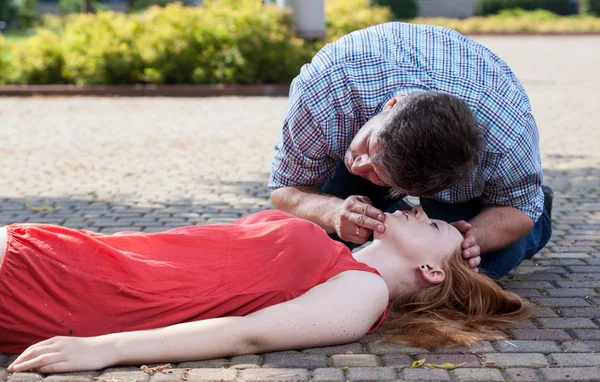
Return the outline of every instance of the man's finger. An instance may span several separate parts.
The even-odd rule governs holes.
[[[384,212],[371,205],[366,203],[361,204],[357,203],[355,207],[353,208],[353,212],[360,214],[363,214],[371,218],[376,220],[383,221],[385,218]]]
[[[481,257],[477,256],[479,257],[475,257],[468,260],[468,264],[471,268],[475,268],[479,266],[481,262]]]
[[[382,234],[385,230],[385,226],[382,222],[374,218],[373,218],[366,214],[355,214],[354,218],[355,218],[354,222],[359,226],[367,229],[371,231],[376,231]]]
[[[463,220],[462,220],[455,222],[451,223],[454,227],[458,229],[463,234],[469,231],[472,227],[473,226],[469,223]]]

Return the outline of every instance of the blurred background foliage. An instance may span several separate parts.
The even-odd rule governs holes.
[[[408,20],[414,23],[434,24],[448,27],[464,33],[577,33],[600,32],[600,18],[593,16],[600,6],[600,0],[584,0],[580,9],[590,14],[578,14],[571,0],[479,0],[477,8],[482,15],[465,19],[415,18],[418,11],[416,0],[326,0],[327,34],[325,40],[309,41],[301,39],[295,31],[291,15],[287,10],[264,4],[259,0],[205,0],[202,6],[190,6],[180,3],[167,3],[163,0],[139,0],[130,2],[131,13],[106,12],[101,1],[60,0],[62,15],[36,14],[35,0],[20,0],[16,9],[6,6],[8,0],[0,0],[0,15],[18,14],[20,24],[29,28],[7,33],[5,37],[0,36],[0,83],[29,84],[52,84],[61,83],[85,85],[150,83],[155,84],[212,84],[288,83],[323,45],[355,30],[394,20]],[[571,15],[563,16],[542,7],[553,7],[554,11]],[[94,12],[81,13],[86,8]],[[25,6],[30,12],[20,11]],[[570,12],[565,6],[571,4]]]

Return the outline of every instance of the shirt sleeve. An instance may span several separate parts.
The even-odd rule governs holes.
[[[482,204],[509,206],[519,209],[535,222],[542,215],[544,198],[542,188],[543,176],[539,148],[539,139],[535,122],[532,116],[528,115],[523,133],[499,162],[493,174],[486,184],[481,200]]]
[[[295,78],[290,90],[290,97],[281,136],[275,147],[275,154],[272,164],[269,186],[271,190],[283,187],[298,186],[310,186],[320,188],[332,177],[335,171],[335,160],[330,157],[327,139],[321,127],[315,120],[311,112],[302,98],[303,93],[302,84],[299,80]]]

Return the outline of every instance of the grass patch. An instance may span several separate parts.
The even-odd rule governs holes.
[[[26,39],[30,36],[26,31],[7,31],[4,35],[3,33],[4,38],[9,42],[13,43],[16,42],[20,42]]]

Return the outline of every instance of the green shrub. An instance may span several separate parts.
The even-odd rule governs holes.
[[[392,21],[392,13],[388,7],[372,6],[370,0],[327,0],[325,3],[326,9],[327,31],[327,41],[334,41],[351,32],[371,26],[387,22]]]
[[[593,15],[600,17],[600,0],[581,0],[581,12]]]
[[[12,22],[16,20],[17,14],[17,10],[12,0],[0,0],[0,21],[5,21],[8,25],[12,24]]]
[[[95,84],[123,84],[139,82],[142,64],[136,46],[136,41],[145,30],[138,21],[125,15],[111,12],[101,12],[95,15],[91,14],[82,14],[75,17],[67,24],[61,36],[62,48],[65,63],[64,74],[67,81],[82,85]]]
[[[26,29],[31,28],[37,25],[41,19],[41,14],[37,8],[38,0],[22,0],[18,8],[18,16],[20,27]]]
[[[478,0],[476,7],[476,14],[481,15],[487,15],[496,14],[503,10],[518,8],[525,10],[529,10],[544,9],[560,15],[568,15],[576,13],[576,10],[572,1],[570,0]]]
[[[395,19],[404,20],[411,19],[418,16],[418,5],[417,0],[373,0],[372,3],[376,5],[389,7]]]
[[[62,14],[78,13],[82,13],[84,10],[84,0],[59,0],[58,7]],[[92,11],[97,12],[107,10],[107,7],[98,1],[92,1],[91,6]]]
[[[7,83],[8,65],[9,65],[8,58],[9,51],[8,48],[8,44],[5,38],[0,34],[0,85]]]
[[[11,62],[6,75],[7,82],[22,84],[51,84],[62,83],[63,58],[60,49],[59,38],[53,33],[45,30],[41,30],[34,36],[30,37],[22,42],[13,45],[10,53],[11,57]]]

